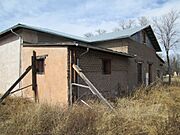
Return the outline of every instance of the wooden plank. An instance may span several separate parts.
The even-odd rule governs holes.
[[[91,87],[79,84],[73,83],[75,85],[81,87],[90,89],[91,92],[95,95],[96,95],[96,92],[95,94]]]
[[[83,84],[72,83],[72,85],[77,86],[84,88],[90,89],[89,88],[89,86],[81,85]]]
[[[72,58],[72,64],[77,64],[77,58],[76,49],[73,48],[72,53],[73,51]],[[76,101],[78,98],[78,89],[77,88],[73,88],[72,90],[73,96],[73,101]],[[72,82],[76,83],[77,81],[77,74],[75,70],[73,70],[73,81]]]
[[[73,101],[72,103],[72,97],[73,99],[72,94],[72,73],[73,75],[72,68],[72,51],[73,50],[69,49],[69,61],[70,67],[69,71],[70,69],[69,74],[69,88],[70,86],[69,91],[69,105],[72,105]]]
[[[73,67],[74,69],[78,74],[84,81],[89,87],[91,90],[91,92],[92,90],[94,94],[100,99],[112,110],[114,110],[114,109],[111,105],[102,95],[95,87],[88,79],[82,72],[82,71],[78,66],[73,64]]]
[[[27,88],[32,86],[32,84],[30,85],[28,85],[19,89],[17,89],[11,92],[10,94],[12,94],[19,91]]]
[[[81,102],[87,106],[92,109],[92,107],[87,103],[83,100],[80,100]]]

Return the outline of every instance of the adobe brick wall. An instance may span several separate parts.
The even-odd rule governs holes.
[[[52,43],[59,42],[63,42],[74,41],[66,38],[53,35],[48,34],[46,33],[34,31],[25,29],[24,28],[20,34],[24,37],[23,38],[24,42],[33,43]]]
[[[123,95],[128,92],[127,89],[128,83],[127,85],[128,66],[128,57],[125,57],[111,54],[97,51],[93,50],[90,49],[88,53],[79,58],[79,66],[87,77],[102,94],[104,96],[107,98],[115,98],[115,97]],[[111,74],[105,75],[102,70],[102,60],[104,59],[111,59]],[[85,92],[90,91],[88,90],[83,88],[79,88],[79,96],[80,96]],[[81,56],[79,55],[86,51],[86,49],[85,49],[77,49],[77,57]],[[81,78],[78,79],[80,84],[85,84]]]
[[[157,58],[156,53],[156,52],[154,49],[143,44],[141,44],[131,39],[122,39],[120,40],[115,40],[103,42],[101,42],[94,44],[100,47],[104,47],[110,49],[111,49],[122,52],[123,50],[118,46],[123,46],[128,47],[128,53],[137,56],[134,58],[130,58],[128,61],[128,89],[131,90],[137,87],[138,86],[137,81],[137,62],[142,62],[143,70],[143,81],[145,84],[145,75],[147,71],[148,73],[148,64],[151,63],[152,63],[152,81],[155,81],[157,76],[157,70],[162,70],[162,67],[160,67],[160,63],[163,63]]]
[[[41,75],[42,74],[38,74],[37,76],[38,92],[39,102],[42,103],[55,104],[59,104],[63,106],[67,106],[68,104],[68,88],[67,71],[68,67],[67,62],[67,56],[68,52],[66,47],[23,47],[22,52],[22,64],[23,72],[30,64],[31,66],[31,57],[34,49],[35,52],[36,50],[37,55],[48,55],[46,59],[45,60],[45,73]],[[31,86],[23,91],[23,96],[27,98],[34,99],[34,94]],[[23,79],[22,83],[22,87],[26,86],[32,83],[32,77],[31,72]]]
[[[132,55],[136,55],[136,57],[135,58],[130,60],[129,73],[129,78],[131,78],[136,77],[134,80],[135,81],[131,80],[130,79],[130,83],[129,83],[132,89],[133,88],[137,85],[131,85],[132,84],[136,84],[137,82],[137,68],[136,62],[141,61],[143,62],[142,67],[143,65],[143,80],[145,84],[145,75],[148,71],[148,64],[151,63],[152,65],[152,81],[155,81],[157,76],[157,70],[160,69],[159,60],[156,55],[156,51],[152,48],[148,47],[143,44],[140,44],[135,41],[131,40],[129,40],[129,53],[134,54]]]
[[[113,40],[102,42],[92,43],[98,47],[102,47],[110,49],[115,51],[119,51],[120,50],[122,52],[129,53],[128,47],[129,49],[129,44],[127,39],[115,39],[117,40]]]
[[[116,39],[118,40],[114,40],[103,42],[94,43],[93,45],[97,45],[96,46],[108,48],[113,50],[116,51],[124,52],[136,55],[136,57],[134,58],[130,58],[114,55],[93,50],[89,49],[91,50],[86,54],[83,57],[79,58],[79,65],[80,67],[88,78],[95,86],[98,90],[100,90],[105,97],[112,97],[123,94],[124,93],[128,93],[128,90],[132,90],[133,88],[137,87],[137,62],[142,60],[143,64],[143,80],[145,83],[145,73],[148,72],[148,63],[152,63],[153,65],[152,69],[153,71],[152,77],[154,81],[156,78],[157,73],[157,69],[162,69],[159,65],[159,59],[156,57],[155,50],[142,44],[137,43],[137,42],[130,39]],[[64,38],[53,36],[46,34],[38,32],[35,32],[27,30],[23,30],[24,41],[27,42],[35,43],[56,42],[62,42],[71,41],[71,40]],[[102,72],[102,59],[111,59],[112,71],[110,75],[104,75]],[[81,54],[86,51],[86,49],[82,49],[76,48],[78,57]],[[79,96],[81,96],[87,90],[79,88]],[[80,84],[84,82],[80,79],[78,79]],[[68,61],[67,59],[67,64],[69,64],[69,59]],[[69,79],[69,72],[67,73]],[[69,85],[68,88],[69,90]]]

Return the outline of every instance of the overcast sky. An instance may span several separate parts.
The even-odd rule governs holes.
[[[27,25],[43,27],[59,31],[81,36],[83,36],[84,33],[91,32],[99,28],[107,30],[109,33],[113,28],[118,26],[118,22],[122,19],[135,18],[142,16],[152,17],[153,16],[158,16],[163,14],[167,12],[171,9],[180,9],[180,0],[0,0],[0,31],[1,31],[9,27],[18,23],[28,24]]]
[[[21,23],[32,26],[46,28],[75,35],[82,36],[86,33],[93,32],[98,29],[104,29],[108,32],[111,32],[114,28],[118,26],[118,22],[123,19],[131,19],[140,17],[145,16],[149,18],[153,17],[157,17],[162,15],[168,12],[172,9],[179,10],[180,12],[180,0],[0,0],[0,31],[4,30],[16,24]],[[173,49],[172,52],[177,52],[177,49],[180,50],[178,46],[177,48]],[[180,29],[180,24],[177,28]]]

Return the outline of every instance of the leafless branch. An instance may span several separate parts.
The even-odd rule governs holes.
[[[95,32],[99,35],[101,35],[107,32],[105,31],[107,30],[101,29],[97,29]]]
[[[127,20],[121,20],[119,23],[119,25],[122,30],[131,28],[136,25],[135,22],[135,20],[131,19]]]
[[[145,26],[149,24],[150,22],[148,18],[144,16],[143,16],[139,18],[138,17],[138,22],[140,26]]]
[[[169,83],[170,85],[171,81],[171,68],[169,54],[169,50],[171,50],[179,41],[178,36],[178,32],[176,28],[177,20],[178,20],[180,16],[179,12],[175,10],[171,10],[171,11],[157,19],[157,18],[153,20],[157,36],[161,43],[164,47],[166,52],[167,61],[168,65]]]

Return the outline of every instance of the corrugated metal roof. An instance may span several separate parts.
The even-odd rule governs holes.
[[[23,24],[18,24],[8,29],[1,32],[0,35],[4,34],[12,29],[20,28],[24,28],[37,31],[46,33],[58,36],[60,36],[71,39],[87,43],[99,42],[111,40],[116,39],[128,38],[132,36],[134,34],[142,30],[146,30],[149,35],[150,35],[149,37],[152,42],[153,45],[156,50],[157,51],[161,51],[161,49],[153,32],[150,25],[128,29],[116,32],[107,33],[100,35],[93,36],[89,38],[87,38],[76,36],[69,34],[52,30],[44,28],[37,27],[25,25]]]
[[[92,42],[105,41],[109,40],[118,39],[130,37],[134,34],[141,30],[147,28],[145,27],[149,27],[149,25],[147,26],[141,27],[137,27],[129,29],[119,31],[115,32],[107,33],[95,36],[93,36],[85,39],[91,40],[90,41]]]
[[[152,44],[156,51],[161,51],[161,49],[155,35],[154,34],[154,33],[150,25],[148,25],[146,26],[137,27],[133,28],[124,30],[116,32],[106,33],[101,35],[93,36],[85,39],[91,40],[90,41],[90,43],[96,42],[100,42],[105,41],[117,39],[129,38],[136,33],[142,30],[146,31],[149,38]]]
[[[14,26],[1,32],[0,31],[0,35],[4,34],[12,29],[23,28],[37,31],[46,33],[58,36],[60,36],[68,38],[73,39],[84,42],[88,42],[90,40],[84,39],[86,38],[76,36],[69,34],[61,32],[59,32],[57,31],[44,28],[37,27],[25,25],[23,24],[18,24]]]

